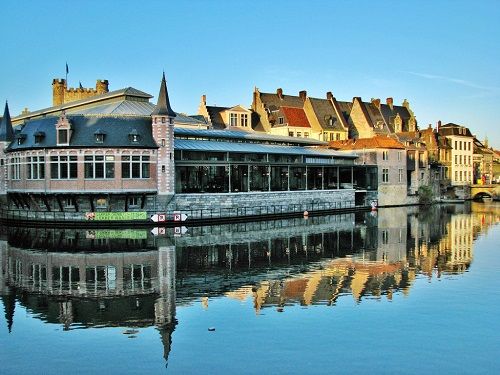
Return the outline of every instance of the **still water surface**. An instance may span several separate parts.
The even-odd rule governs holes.
[[[177,373],[182,374],[261,373],[298,373],[500,374],[500,277],[500,203],[474,204],[434,207],[428,210],[413,208],[380,209],[377,214],[363,213],[191,228],[179,235],[167,228],[166,235],[154,236],[146,229],[112,230],[64,230],[2,227],[0,235],[0,372],[5,374],[94,373]]]

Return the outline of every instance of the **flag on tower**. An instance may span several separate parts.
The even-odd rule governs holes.
[[[69,72],[69,70],[67,62],[66,63],[66,74],[70,73]]]

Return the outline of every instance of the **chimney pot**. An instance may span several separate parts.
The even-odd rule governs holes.
[[[391,108],[392,110],[393,106],[393,98],[391,97],[387,98],[386,100],[387,106],[388,104]]]
[[[307,91],[303,90],[299,92],[299,97],[304,101],[306,100],[307,96]]]
[[[278,88],[277,91],[277,95],[281,100],[283,97],[283,92],[282,88]]]
[[[332,91],[331,93],[330,91],[326,93],[326,98],[329,100],[333,99],[334,95],[333,97]]]
[[[375,105],[379,110],[380,108],[380,99],[372,99],[372,104]]]

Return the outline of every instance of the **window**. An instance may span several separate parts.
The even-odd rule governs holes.
[[[292,131],[287,134],[291,137],[295,136],[294,135],[294,131],[293,133]]]
[[[19,157],[12,157],[10,160],[10,179],[15,180],[19,180],[21,177],[21,158]]]
[[[74,201],[72,197],[67,197],[64,202],[65,203],[65,207],[71,208],[74,207]]]
[[[384,183],[388,183],[389,181],[389,169],[387,168],[383,168],[382,171],[382,182]]]
[[[248,125],[248,114],[241,114],[241,126],[243,127],[247,127]]]
[[[460,180],[458,181],[463,181],[463,176],[462,171],[459,172]]]
[[[462,150],[462,141],[459,141],[459,150]]]
[[[58,144],[68,144],[68,129],[58,129]]]
[[[403,182],[403,173],[404,173],[403,169],[399,169],[399,181],[400,183]]]
[[[278,124],[282,125],[283,123],[284,125],[284,117],[278,117]]]
[[[233,113],[230,113],[230,126],[237,126],[237,114]]]
[[[115,156],[111,155],[86,155],[84,159],[84,174],[85,178],[92,179],[114,178],[115,164]]]
[[[129,141],[132,143],[138,143],[140,139],[140,136],[136,129],[133,129],[129,134]]]
[[[131,206],[139,206],[139,198],[137,197],[129,197],[128,201],[128,205]]]
[[[61,155],[57,156],[50,156],[51,179],[77,179],[77,156],[69,155]]]
[[[340,133],[336,133],[336,140],[340,140]]]
[[[401,161],[402,159],[402,151],[398,151],[398,161]]]
[[[471,142],[468,142],[468,151],[472,150],[471,149]]]
[[[460,155],[459,158],[459,164],[462,164],[462,155]]]
[[[381,234],[382,234],[382,243],[384,244],[388,244],[389,242],[389,235],[388,230],[383,230]]]
[[[304,137],[307,138],[309,137],[309,133],[308,132],[304,132]]]
[[[131,155],[122,155],[121,159],[122,167],[122,178],[150,178],[150,155]]]
[[[455,139],[455,148],[457,151],[458,147],[458,143]]]
[[[35,140],[35,144],[40,144],[45,136],[45,134],[44,132],[36,131],[34,135]]]
[[[96,144],[97,143],[104,143],[105,133],[99,129],[94,134]]]
[[[45,179],[45,156],[29,156],[26,158],[27,174],[26,178],[30,180]]]
[[[455,155],[455,164],[458,164],[458,155]]]
[[[302,137],[302,133],[300,132],[295,133],[297,134],[297,137]]]
[[[468,159],[468,164],[471,165],[471,157],[469,154]]]
[[[386,161],[388,160],[388,151],[383,151],[382,154],[382,159]]]
[[[161,146],[164,147],[166,146],[166,141],[167,140],[163,139],[161,141]]]
[[[455,181],[458,181],[458,171],[455,171]]]

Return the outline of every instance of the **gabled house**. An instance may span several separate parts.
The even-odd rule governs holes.
[[[369,102],[363,102],[360,97],[354,97],[352,104],[352,109],[350,115],[352,122],[350,130],[350,138],[368,138],[377,135],[386,135],[404,132],[413,132],[418,130],[416,119],[406,98],[401,106],[394,105],[392,98],[387,98],[386,104],[381,104],[380,99],[373,99]]]
[[[295,137],[310,138],[321,140],[322,129],[318,121],[311,121],[311,111],[307,114],[305,110],[305,103],[308,99],[306,91],[300,91],[299,96],[285,95],[282,89],[278,88],[276,94],[266,93],[261,93],[256,87],[253,95],[252,110],[254,111],[256,119],[254,129],[260,131],[275,135],[283,135]]]
[[[207,106],[206,95],[202,95],[198,111],[198,115],[203,116],[210,128],[217,129],[242,130],[252,131],[252,111],[241,105],[237,105],[232,107]]]
[[[318,131],[320,134],[320,140],[326,141],[343,140],[347,139],[348,135],[349,123],[348,125],[350,109],[344,112],[341,104],[336,99],[330,91],[326,95],[326,99],[322,99],[307,97],[304,103],[304,109],[313,129]]]

